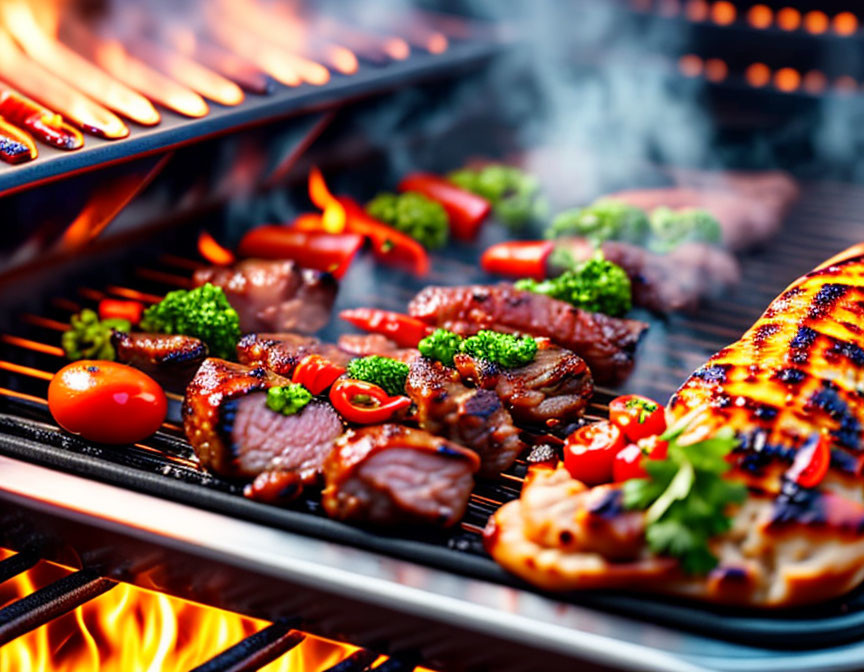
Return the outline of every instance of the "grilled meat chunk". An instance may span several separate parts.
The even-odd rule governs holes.
[[[352,357],[336,346],[323,343],[315,337],[289,333],[251,333],[242,337],[237,345],[238,360],[244,364],[252,366],[262,366],[275,373],[289,378],[297,364],[307,355],[318,354],[337,364],[346,365]]]
[[[483,329],[524,333],[548,338],[558,345],[574,352],[587,362],[595,379],[602,384],[621,382],[632,370],[636,345],[648,325],[638,321],[610,317],[602,314],[587,312],[562,301],[527,291],[516,290],[510,283],[488,286],[480,285],[456,287],[427,287],[412,300],[409,307],[410,314],[431,324],[449,329],[461,335],[471,335]]]
[[[462,354],[455,355],[454,364],[463,379],[480,388],[494,390],[517,423],[533,424],[562,423],[571,422],[580,416],[593,391],[593,383],[590,371],[584,360],[568,350],[556,346],[546,339],[541,339],[534,361],[524,366],[508,370],[489,361]]]
[[[417,406],[417,416],[420,427],[434,434],[446,437],[475,451],[480,457],[482,475],[495,476],[510,466],[524,447],[510,415],[503,406],[496,393],[491,390],[469,388],[462,383],[457,371],[438,362],[420,356],[411,362],[405,391]]]
[[[326,486],[322,500],[324,508],[331,517],[383,525],[419,522],[443,526],[454,525],[464,514],[473,484],[473,475],[479,467],[479,459],[474,452],[424,431],[393,424],[385,424],[350,431],[339,440],[325,463]]]
[[[208,354],[208,347],[200,339],[178,334],[130,333],[115,331],[110,338],[116,353],[117,361],[138,368],[152,377],[163,386],[176,390],[184,389]]]
[[[347,334],[339,337],[338,348],[354,357],[363,357],[373,355],[384,356],[408,363],[419,355],[419,350],[412,348],[400,348],[395,342],[380,334]]]
[[[229,302],[238,313],[241,330],[245,332],[263,331],[268,332],[296,331],[303,333],[312,333],[322,328],[329,322],[332,308],[338,291],[338,283],[330,273],[301,268],[296,262],[289,260],[266,260],[248,259],[229,267],[212,267],[196,271],[193,279],[197,287],[209,283],[223,288]]]
[[[864,582],[864,477],[861,472],[864,418],[864,331],[859,327],[864,309],[864,244],[847,250],[796,281],[772,302],[758,322],[737,342],[720,351],[686,381],[670,402],[669,412],[676,419],[689,418],[688,434],[699,437],[723,427],[733,427],[741,440],[728,477],[742,480],[751,489],[748,499],[734,511],[731,530],[711,540],[711,547],[720,564],[706,577],[685,576],[670,560],[651,556],[643,545],[634,548],[634,539],[643,539],[644,514],[624,511],[614,486],[600,486],[609,494],[597,504],[597,487],[573,498],[573,493],[583,488],[562,469],[539,471],[528,480],[520,500],[501,507],[487,530],[487,548],[499,563],[526,579],[544,587],[563,590],[601,586],[676,593],[712,601],[774,607],[817,602],[840,595]],[[804,487],[788,476],[796,455],[825,432],[831,441],[831,461],[824,479],[811,487]],[[613,548],[598,548],[587,540],[596,533],[598,515],[606,526],[617,523],[629,532],[610,537]]]
[[[285,384],[289,381],[261,367],[250,367],[208,357],[187,389],[183,407],[184,429],[202,465],[224,477],[253,478],[267,469],[294,473],[301,483],[313,483],[319,478],[324,459],[343,430],[341,419],[327,402],[314,401],[297,414],[287,416],[270,410],[266,405],[266,389]]]

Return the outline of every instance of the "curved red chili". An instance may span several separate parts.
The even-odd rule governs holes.
[[[363,381],[351,379],[340,379],[332,386],[329,395],[331,402],[338,413],[347,421],[359,424],[376,424],[385,422],[398,412],[411,406],[411,399],[405,396],[399,396],[391,397],[379,386]]]
[[[318,354],[312,354],[305,357],[297,364],[292,375],[292,382],[301,384],[314,395],[320,394],[329,387],[346,372],[346,368],[336,365]]]

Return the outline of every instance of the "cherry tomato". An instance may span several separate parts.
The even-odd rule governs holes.
[[[629,441],[634,442],[646,437],[662,434],[666,430],[665,411],[660,404],[640,395],[626,395],[615,398],[609,405],[609,413],[611,422],[618,426]]]
[[[555,243],[549,239],[541,241],[510,241],[496,244],[488,248],[481,256],[481,266],[487,273],[518,278],[530,278],[541,282],[548,277],[547,262],[555,247]]]
[[[137,369],[111,361],[81,360],[68,365],[56,373],[49,386],[48,393],[49,410],[59,425],[69,432],[100,443],[125,444],[142,440],[156,431],[164,420],[167,408],[166,397],[161,387],[151,378]]]
[[[612,482],[614,457],[624,448],[624,437],[619,427],[605,420],[582,427],[575,431],[567,438],[564,449],[564,463],[570,475],[588,485],[595,485]]]
[[[666,458],[668,449],[668,443],[657,436],[642,438],[636,443],[627,446],[616,455],[613,467],[613,475],[615,483],[637,478],[644,478],[648,476],[643,464],[645,459],[652,459],[661,460]]]
[[[145,308],[142,302],[131,300],[106,299],[100,301],[98,307],[98,312],[100,319],[124,319],[129,321],[133,326],[140,323]]]
[[[812,488],[818,486],[827,474],[830,465],[831,453],[830,449],[831,439],[825,432],[811,437],[801,446],[796,454],[792,465],[785,476],[804,488]]]

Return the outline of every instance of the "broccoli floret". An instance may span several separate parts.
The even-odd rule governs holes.
[[[491,203],[496,217],[511,229],[518,230],[531,222],[546,218],[548,206],[545,200],[541,195],[539,181],[534,177],[515,167],[495,164],[478,169],[462,169],[449,174],[448,179],[461,188],[483,197]]]
[[[386,357],[374,355],[352,360],[348,365],[347,370],[348,377],[377,385],[386,391],[391,396],[404,394],[406,381],[409,371],[408,364]]]
[[[720,244],[722,237],[722,230],[716,218],[704,210],[690,209],[675,211],[665,207],[653,209],[650,217],[651,239],[649,246],[652,250],[662,253],[668,252],[686,242],[702,242],[712,244]]]
[[[494,362],[506,368],[512,368],[526,365],[534,359],[538,346],[536,340],[529,336],[516,336],[512,334],[485,330],[481,330],[475,335],[467,338],[462,342],[460,350],[464,353]]]
[[[182,334],[198,338],[205,342],[214,356],[228,359],[233,357],[236,344],[240,337],[239,318],[237,312],[230,305],[222,289],[208,283],[192,290],[178,290],[168,293],[162,301],[150,307],[145,311],[140,325],[142,330],[170,334]]]
[[[267,390],[266,405],[272,410],[287,415],[291,415],[296,414],[312,401],[313,395],[306,388],[299,384],[294,383],[290,383],[285,386],[272,387]]]
[[[431,334],[420,341],[418,348],[421,354],[429,358],[440,361],[448,366],[452,366],[454,356],[458,353],[463,339],[456,334],[447,330],[438,328]]]
[[[648,217],[642,209],[612,199],[602,199],[584,208],[565,211],[554,218],[546,235],[552,238],[568,235],[573,235],[587,238],[597,246],[608,240],[619,240],[642,245],[649,232],[650,225]]]
[[[410,191],[401,194],[381,193],[368,203],[366,209],[371,216],[380,221],[384,222],[409,235],[429,249],[437,249],[446,245],[449,233],[449,218],[442,205],[419,193]]]
[[[579,264],[557,277],[540,282],[529,279],[520,280],[516,284],[517,289],[528,290],[568,302],[587,311],[604,313],[611,316],[621,316],[632,308],[632,291],[630,279],[621,267],[605,259],[598,253],[595,257]]]
[[[89,309],[83,309],[79,314],[73,315],[70,321],[70,329],[61,336],[61,344],[66,355],[70,360],[88,359],[115,360],[116,354],[110,339],[114,330],[127,332],[131,330],[131,324],[128,320],[116,318],[100,320],[96,312]]]

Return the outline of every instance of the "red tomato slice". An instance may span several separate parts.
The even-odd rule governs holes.
[[[812,488],[818,486],[827,474],[830,465],[831,455],[831,437],[823,432],[811,437],[799,449],[791,466],[786,475],[792,481],[805,488]]]
[[[639,395],[625,395],[617,398],[610,402],[609,409],[610,421],[620,428],[628,440],[634,442],[646,437],[662,434],[666,430],[665,409],[655,401]]]
[[[588,485],[596,485],[612,481],[615,456],[623,449],[625,444],[622,432],[616,425],[604,420],[583,427],[575,431],[567,438],[564,449],[564,465],[574,478]]]
[[[648,475],[644,467],[644,459],[662,460],[666,458],[668,450],[668,443],[655,436],[640,439],[637,443],[628,445],[616,455],[613,467],[614,482],[621,482],[636,478],[646,478]]]

